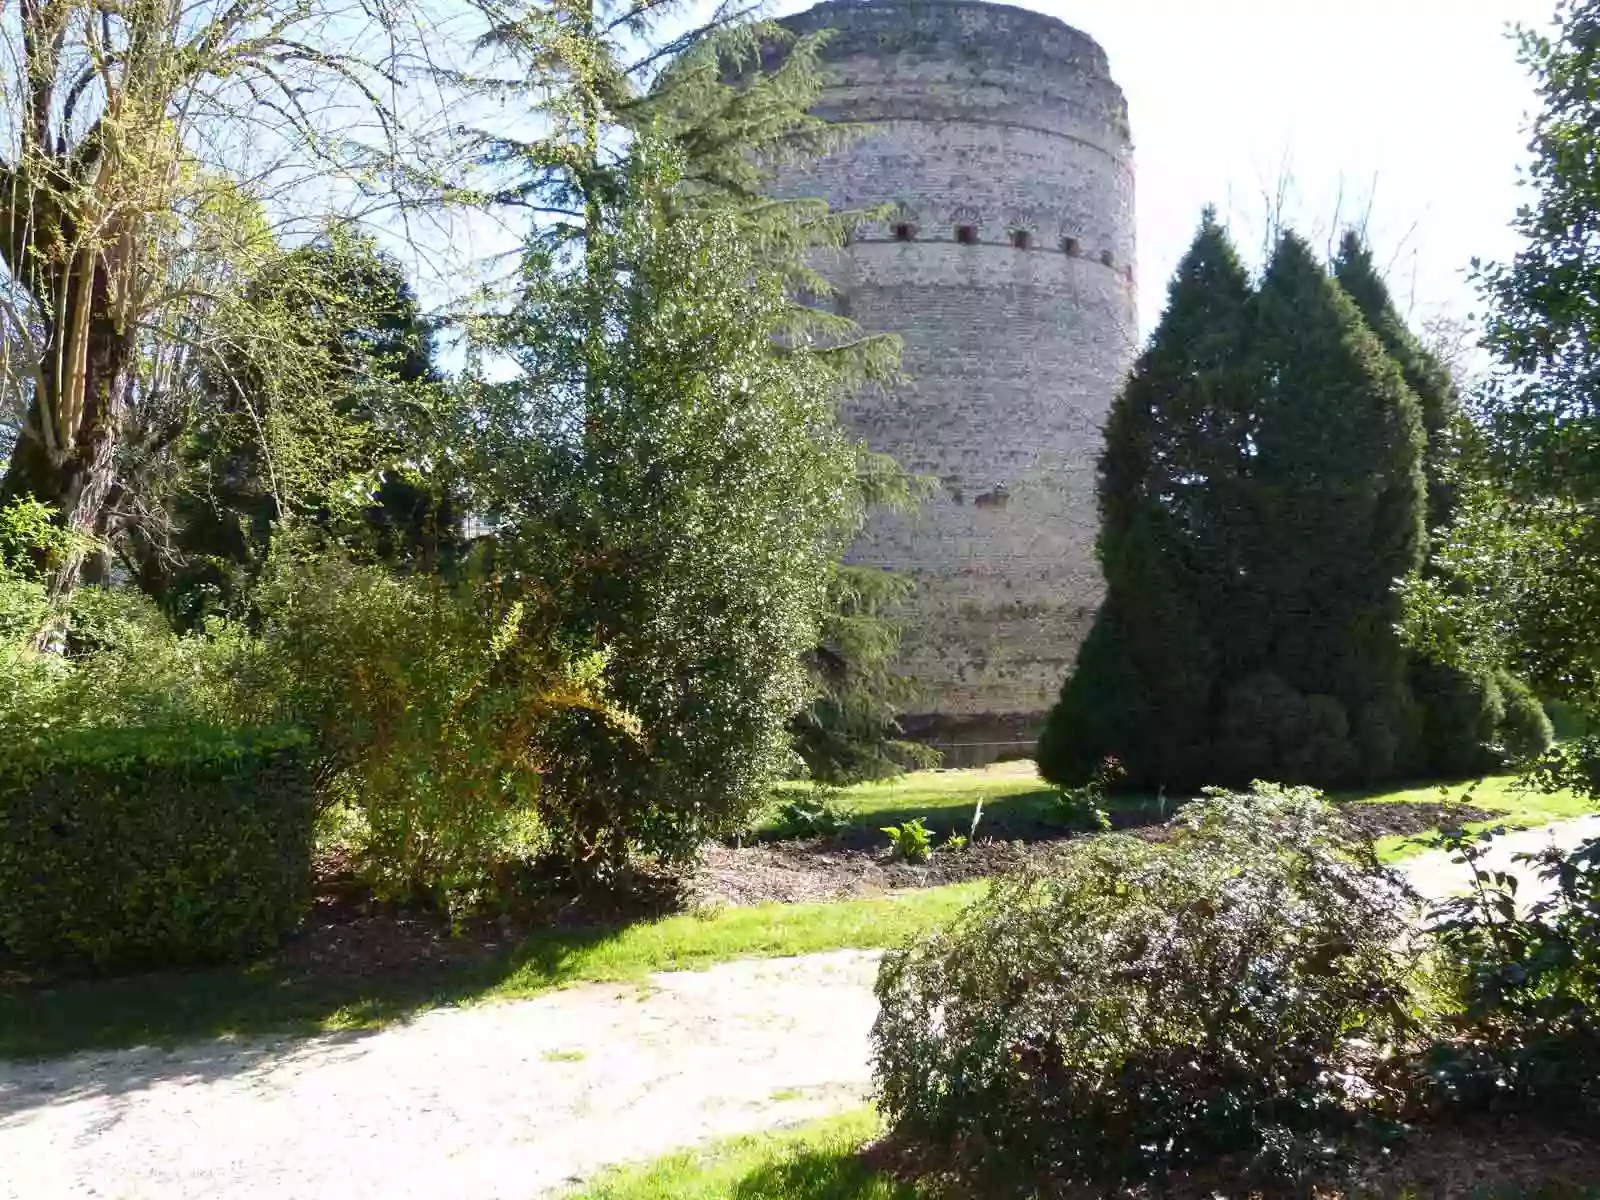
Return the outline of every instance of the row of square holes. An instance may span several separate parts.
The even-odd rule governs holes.
[[[978,231],[975,225],[958,225],[956,229],[956,242],[965,245],[974,245],[978,243]],[[1024,250],[1034,248],[1031,232],[1023,229],[1011,230],[1010,239],[1012,247]],[[917,229],[910,224],[902,223],[892,226],[894,240],[901,242],[910,242],[915,240]],[[1072,237],[1063,237],[1061,244],[1062,251],[1072,257],[1082,257],[1081,241]],[[1108,267],[1114,266],[1114,256],[1111,250],[1103,250],[1099,257],[1102,264]]]

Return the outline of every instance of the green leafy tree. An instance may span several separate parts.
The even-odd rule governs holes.
[[[1252,301],[1248,277],[1226,233],[1209,210],[1170,286],[1168,308],[1109,415],[1097,486],[1102,524],[1096,550],[1107,581],[1107,596],[1046,726],[1038,752],[1042,773],[1053,782],[1076,785],[1091,777],[1104,757],[1116,757],[1127,767],[1129,786],[1209,782],[1212,697],[1218,675],[1233,653],[1220,620],[1235,620],[1239,578],[1245,567],[1252,366],[1249,361]]]
[[[1600,252],[1591,233],[1600,204],[1600,131],[1594,123],[1595,97],[1600,86],[1600,3],[1572,0],[1558,4],[1555,33],[1522,31],[1519,50],[1541,96],[1527,177],[1532,195],[1515,220],[1526,243],[1509,263],[1480,265],[1478,279],[1489,302],[1486,343],[1499,366],[1474,398],[1473,436],[1466,440],[1458,476],[1460,490],[1454,526],[1436,554],[1439,571],[1415,582],[1409,599],[1413,633],[1422,644],[1474,669],[1508,669],[1541,695],[1577,713],[1590,729],[1600,711],[1600,479],[1600,415],[1593,381],[1600,376]],[[1600,744],[1587,735],[1564,743],[1548,778],[1594,793],[1600,786]]]
[[[400,265],[364,237],[335,229],[320,239],[271,259],[249,282],[241,302],[261,326],[280,333],[273,342],[236,342],[224,348],[217,364],[199,363],[199,397],[176,448],[178,461],[165,507],[171,534],[147,527],[129,531],[137,579],[181,622],[192,625],[211,608],[237,612],[266,557],[273,532],[286,522],[308,522],[352,552],[400,566],[446,566],[459,549],[456,509],[437,444],[450,396],[432,362],[432,333]]]
[[[916,680],[893,669],[902,634],[897,611],[915,586],[908,577],[876,568],[841,564],[834,570],[826,590],[818,644],[804,655],[815,697],[793,721],[794,744],[810,778],[833,785],[894,776],[908,767],[937,766],[938,752],[903,738],[898,716],[921,695]]]
[[[687,218],[673,203],[677,160],[670,151],[642,141],[623,193],[602,204],[603,227],[573,269],[561,271],[535,245],[521,301],[497,332],[494,348],[515,370],[513,379],[480,389],[483,508],[495,515],[503,564],[563,587],[572,638],[606,652],[606,692],[639,721],[640,739],[620,741],[578,714],[544,785],[548,818],[566,855],[592,872],[617,867],[639,848],[677,857],[746,820],[790,763],[789,720],[809,699],[802,653],[815,644],[830,569],[860,521],[859,451],[838,425],[834,406],[853,376],[845,357],[782,336],[793,316],[783,277],[758,258],[733,213],[707,209]]]
[[[0,27],[7,66],[0,76],[5,133],[0,138],[0,318],[7,347],[4,398],[21,419],[0,482],[0,503],[30,497],[53,507],[62,525],[88,537],[101,533],[145,350],[152,339],[169,347],[196,294],[168,268],[196,244],[217,246],[215,193],[243,188],[281,201],[311,174],[357,176],[364,187],[392,178],[396,134],[410,123],[384,102],[399,65],[416,46],[406,29],[415,11],[404,5],[360,11],[292,0],[200,7],[146,0],[108,5],[91,0],[50,0],[18,7]],[[52,590],[64,594],[74,586],[83,555],[74,553],[55,565]],[[368,133],[386,142],[381,151],[362,142]]]

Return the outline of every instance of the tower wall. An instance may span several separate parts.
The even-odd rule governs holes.
[[[839,288],[838,306],[867,330],[902,334],[907,382],[891,395],[859,398],[844,413],[851,430],[910,470],[939,479],[938,494],[917,512],[876,516],[850,558],[909,574],[916,583],[901,665],[928,689],[927,711],[907,720],[910,731],[947,748],[947,762],[971,762],[1026,751],[1093,617],[1103,589],[1092,548],[1097,523],[1093,477],[1102,421],[1135,351],[1134,180],[1125,101],[1096,42],[1052,18],[1007,6],[959,0],[834,0],[784,20],[794,31],[833,30],[824,58],[832,77],[818,110],[830,119],[869,126],[864,134],[830,157],[789,171],[780,182],[783,195],[824,197],[837,209],[893,205],[889,219],[864,226],[826,270]]]

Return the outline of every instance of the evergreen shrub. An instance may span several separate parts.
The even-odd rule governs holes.
[[[1392,877],[1370,855],[1342,840],[1331,807],[1311,790],[1261,785],[1247,795],[1216,791],[1182,810],[1174,845],[1157,846],[1118,833],[1074,843],[1049,874],[1005,877],[951,925],[885,957],[876,988],[883,1009],[873,1031],[880,1107],[897,1136],[982,1183],[981,1195],[1026,1194],[1043,1179],[1111,1184],[1226,1155],[1238,1156],[1267,1172],[1290,1170],[1356,1114],[1388,1101],[1384,1050],[1410,1039],[1408,957],[1401,951],[1409,919]]]
[[[240,959],[270,946],[298,924],[310,904],[313,788],[304,736],[293,731],[232,732],[200,724],[161,728],[73,731],[9,747],[0,765],[0,947],[24,962],[121,969]]]

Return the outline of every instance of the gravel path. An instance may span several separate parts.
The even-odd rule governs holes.
[[[296,1040],[213,1042],[176,1050],[87,1054],[44,1064],[0,1064],[0,1196],[10,1200],[233,1200],[395,1200],[502,1200],[548,1196],[612,1163],[641,1159],[720,1136],[778,1126],[855,1106],[866,1099],[875,953],[842,951],[794,959],[735,962],[706,971],[657,975],[646,989],[608,984],[574,988],[526,1001],[435,1011],[383,1031]],[[1495,846],[1494,864],[1505,867],[1513,853],[1600,836],[1600,815],[1508,836]],[[1465,869],[1438,851],[1406,861],[1404,870],[1424,895],[1442,897],[1466,888]]]
[[[729,963],[710,970],[657,975],[648,989],[613,985],[572,988],[528,1001],[435,1011],[380,1032],[277,1042],[213,1043],[178,1050],[88,1054],[40,1065],[0,1064],[0,1195],[14,1200],[201,1200],[394,1200],[493,1200],[545,1196],[609,1163],[645,1158],[704,1140],[803,1120],[860,1105],[866,1096],[876,954],[848,951],[791,959]]]

